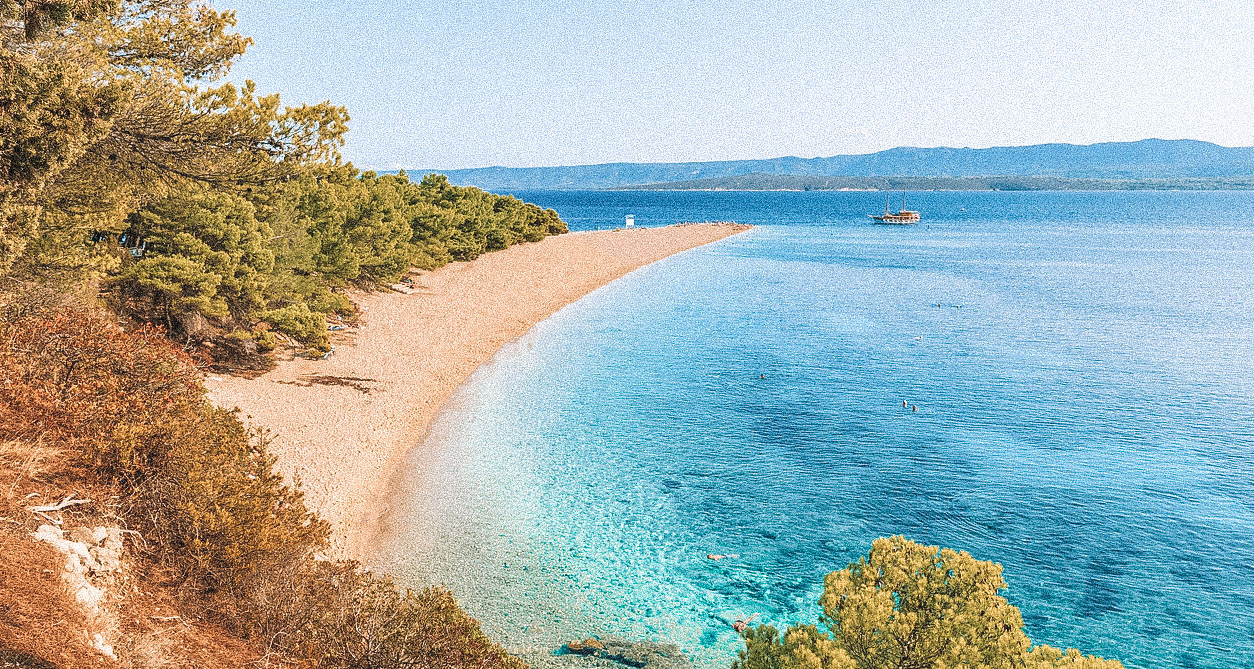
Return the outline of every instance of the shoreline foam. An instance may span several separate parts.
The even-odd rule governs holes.
[[[205,381],[215,404],[240,408],[247,423],[270,431],[279,470],[290,480],[299,481],[308,505],[331,524],[333,556],[366,559],[379,520],[388,507],[384,498],[397,469],[411,450],[419,447],[435,416],[457,387],[507,343],[570,303],[634,270],[664,258],[747,230],[749,226],[699,224],[666,227],[565,234],[487,254],[473,261],[453,264],[415,277],[413,291],[363,295],[359,301],[362,326],[335,337],[336,353],[327,360],[294,359],[258,378],[214,377]]]

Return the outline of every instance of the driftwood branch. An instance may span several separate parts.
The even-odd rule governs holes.
[[[81,504],[90,503],[91,499],[73,499],[72,496],[68,496],[58,503],[53,505],[49,505],[26,507],[32,513],[40,514],[60,511],[68,507]]]
[[[35,511],[31,513],[54,525],[60,526],[63,523],[60,519],[52,517],[42,512]]]

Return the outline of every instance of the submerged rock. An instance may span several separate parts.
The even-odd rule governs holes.
[[[555,666],[629,667],[635,669],[691,669],[693,664],[677,645],[642,641],[634,642],[614,637],[591,637],[581,641],[570,641],[556,651],[551,662],[538,662],[531,658],[526,658],[536,666]]]
[[[594,637],[590,637],[581,642],[577,641],[568,642],[564,648],[569,652],[584,655],[589,655],[604,649],[604,645]]]

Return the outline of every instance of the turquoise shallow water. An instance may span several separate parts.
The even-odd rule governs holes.
[[[546,649],[591,633],[675,641],[702,666],[727,666],[739,645],[726,621],[749,612],[778,625],[814,619],[822,575],[866,553],[873,538],[898,533],[1000,562],[1033,640],[1113,657],[1139,668],[1254,667],[1254,193],[925,193],[911,196],[927,225],[902,229],[867,225],[865,214],[882,209],[882,196],[870,193],[644,193],[538,192],[521,195],[556,210],[577,229],[612,226],[633,212],[641,224],[728,218],[761,225],[751,232],[644,268],[572,305],[506,348],[460,390],[400,479],[380,562],[409,584],[447,583],[490,635],[515,649]],[[735,553],[739,558],[711,563],[706,553]]]

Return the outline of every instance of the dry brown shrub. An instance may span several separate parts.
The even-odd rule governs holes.
[[[307,511],[299,493],[284,484],[262,442],[256,444],[233,414],[211,406],[204,398],[197,370],[154,328],[128,334],[98,315],[68,310],[23,315],[0,322],[0,438],[9,444],[10,459],[31,474],[36,462],[51,455],[37,445],[52,442],[63,444],[86,476],[118,485],[123,498],[121,509],[131,528],[139,531],[159,560],[177,568],[179,579],[198,592],[234,591],[253,569],[265,569],[269,564],[304,561],[325,545],[326,525]]]
[[[0,471],[6,472],[14,481],[40,479],[51,473],[63,471],[67,459],[64,449],[12,440],[0,442]]]
[[[526,666],[491,642],[445,590],[400,593],[390,580],[358,571],[356,563],[333,563],[316,558],[326,545],[327,525],[306,508],[300,492],[284,483],[262,437],[250,434],[233,413],[211,406],[190,360],[153,328],[128,334],[98,315],[65,309],[28,311],[0,319],[0,485],[0,515],[8,514],[13,534],[28,532],[35,517],[21,508],[32,491],[43,501],[72,492],[96,500],[64,514],[110,515],[141,536],[132,546],[142,549],[137,582],[152,592],[129,594],[121,609],[126,640],[117,650],[144,665],[222,667],[255,662],[264,666],[514,668]],[[25,589],[15,596],[25,607],[39,607],[38,589]],[[65,619],[64,627],[81,632],[83,623]]]
[[[56,444],[79,453],[82,464],[110,478],[134,480],[156,467],[172,439],[167,427],[171,418],[190,412],[204,402],[198,374],[187,355],[173,348],[155,327],[128,334],[100,315],[71,310],[61,310],[48,313],[0,313],[0,440],[20,440],[29,444]]]
[[[26,496],[31,482],[49,479],[55,475],[64,472],[68,459],[63,449],[13,440],[0,441],[0,512],[10,516],[12,510],[18,508]]]
[[[218,626],[181,616],[178,602],[170,591],[142,582],[122,600],[116,613],[119,633],[113,647],[121,662],[115,665],[88,645],[85,630],[88,624],[83,611],[67,592],[60,578],[63,559],[53,548],[0,528],[0,660],[4,660],[4,648],[47,662],[49,666],[66,668],[115,667],[226,669],[245,667],[295,668],[301,665],[266,657],[265,648],[242,640]],[[17,667],[39,667],[38,663],[15,664]]]
[[[153,669],[194,667],[198,669],[236,669],[247,667],[282,669],[302,666],[267,655],[262,645],[245,641],[218,625],[197,620],[189,616],[170,589],[154,587],[150,580],[129,596],[120,608],[120,638],[115,648],[124,666]]]

